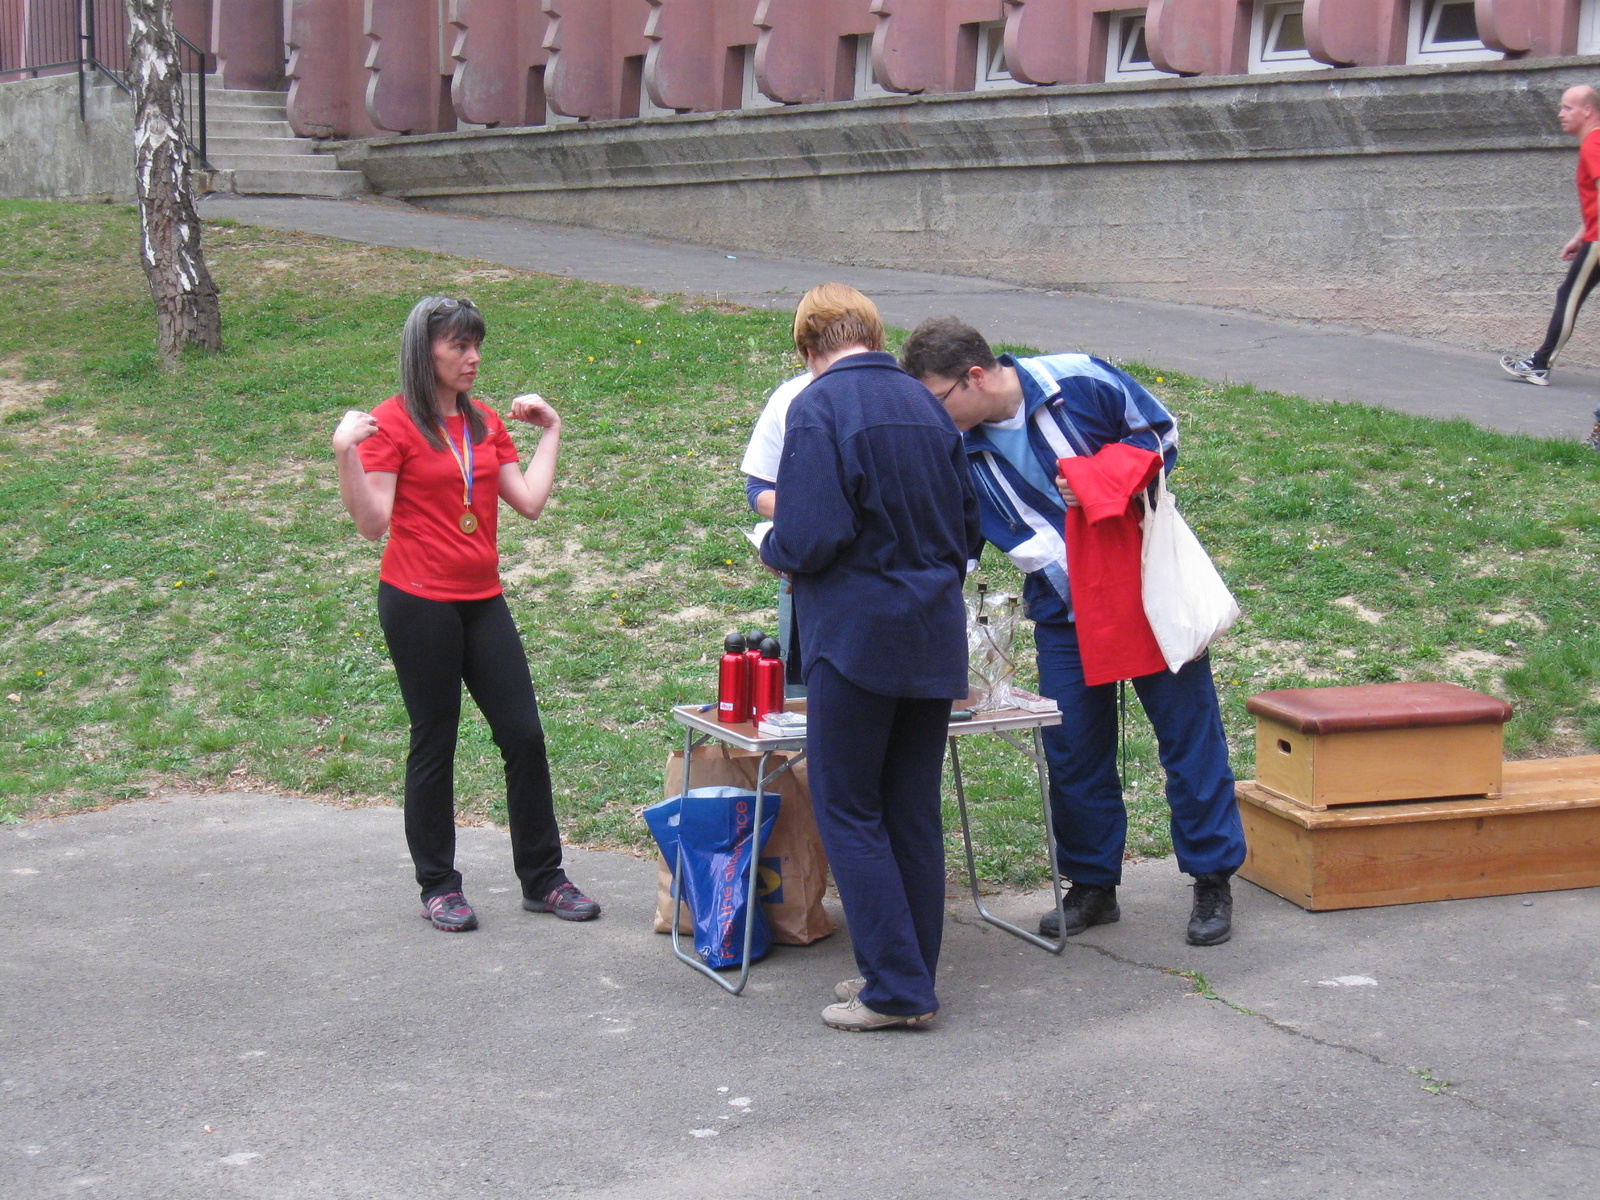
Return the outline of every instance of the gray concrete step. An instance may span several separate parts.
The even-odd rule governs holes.
[[[364,176],[359,171],[331,170],[270,170],[247,168],[218,170],[214,181],[212,190],[250,195],[277,195],[331,197],[348,197],[362,194],[367,190]]]
[[[207,95],[208,105],[215,101],[226,103],[261,105],[275,104],[281,106],[286,105],[287,91],[248,89],[229,89],[217,87],[214,82],[208,81]]]
[[[208,106],[207,117],[207,127],[211,128],[218,124],[260,125],[270,127],[281,127],[292,132],[292,128],[288,125],[286,112],[283,108],[273,109],[259,106],[220,109]]]
[[[292,135],[272,137],[255,136],[247,137],[219,136],[213,129],[208,136],[208,148],[214,154],[234,155],[241,154],[281,154],[312,155],[317,153],[317,143],[312,139],[302,139]]]
[[[231,119],[284,119],[287,109],[285,100],[281,98],[270,102],[241,102],[224,93],[208,92],[206,98],[208,117]]]
[[[208,112],[207,129],[211,137],[254,137],[281,138],[296,137],[286,120],[219,118]]]
[[[337,159],[330,155],[283,153],[263,153],[221,154],[208,147],[208,155],[213,165],[219,168],[240,171],[248,170],[328,173],[339,171]]]

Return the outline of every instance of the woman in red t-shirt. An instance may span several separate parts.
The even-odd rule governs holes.
[[[429,296],[414,306],[403,329],[401,355],[402,391],[370,412],[347,411],[333,436],[342,499],[362,536],[375,541],[389,533],[380,571],[378,613],[411,723],[405,787],[405,829],[427,918],[438,929],[461,932],[478,926],[455,866],[453,770],[463,682],[479,707],[504,758],[513,861],[526,909],[579,921],[599,916],[599,906],[566,878],[554,812],[547,754],[525,651],[501,590],[495,527],[500,499],[529,521],[539,518],[553,486],[561,423],[555,410],[536,394],[514,399],[509,416],[543,429],[540,442],[525,473],[502,419],[469,395],[478,367],[485,324],[472,302]]]

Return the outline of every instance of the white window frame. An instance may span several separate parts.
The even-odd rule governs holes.
[[[1431,34],[1438,21],[1438,10],[1444,3],[1466,3],[1468,0],[1411,0],[1409,29],[1407,45],[1407,64],[1416,64],[1502,60],[1504,56],[1501,52],[1488,48],[1480,41],[1448,43],[1429,45]]]
[[[641,71],[638,108],[638,118],[644,118],[679,115],[676,109],[659,106],[652,100]]]
[[[977,91],[1008,89],[1030,86],[1014,78],[1006,66],[1004,55],[1005,20],[980,24],[978,28],[977,57],[974,86]]]
[[[894,96],[903,96],[903,93],[891,91],[883,87],[876,81],[872,61],[872,35],[855,35],[855,67],[853,91],[853,99],[861,99]]]
[[[1600,0],[1582,0],[1580,8],[1577,47],[1577,53],[1581,55],[1600,54]]]
[[[1267,52],[1268,37],[1275,32],[1285,15],[1295,13],[1304,14],[1304,0],[1259,0],[1254,6],[1250,44],[1249,73],[1256,73],[1317,69],[1327,66],[1313,59],[1308,50]]]
[[[741,109],[756,109],[784,107],[782,102],[773,99],[761,91],[757,82],[755,70],[756,46],[752,44],[744,47],[742,74]]]
[[[1145,19],[1146,9],[1130,9],[1108,13],[1107,55],[1105,77],[1106,82],[1174,77],[1168,73],[1152,67],[1147,68],[1123,67],[1123,61],[1127,50],[1131,49],[1135,17],[1141,26]]]

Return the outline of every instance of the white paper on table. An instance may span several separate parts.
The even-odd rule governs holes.
[[[753,529],[746,531],[745,535],[759,554],[765,538],[772,528],[773,522],[768,519],[757,524]]]

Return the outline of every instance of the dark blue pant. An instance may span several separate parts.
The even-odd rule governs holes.
[[[1063,714],[1062,724],[1042,731],[1049,768],[1050,793],[1061,874],[1075,882],[1099,887],[1119,884],[1126,838],[1126,814],[1117,767],[1117,684],[1085,687],[1075,625],[1042,621],[1035,628],[1041,693],[1057,702]],[[1246,848],[1208,655],[1200,657],[1174,674],[1164,670],[1131,681],[1156,735],[1170,809],[1172,840],[1180,870],[1192,874],[1234,870],[1244,861]]]
[[[942,936],[945,878],[940,782],[951,701],[887,697],[866,691],[846,679],[824,659],[807,663],[808,715],[806,748],[810,789],[817,823],[848,921],[856,962],[866,982],[860,1000],[875,1012],[914,1017],[938,1010],[934,981]]]

